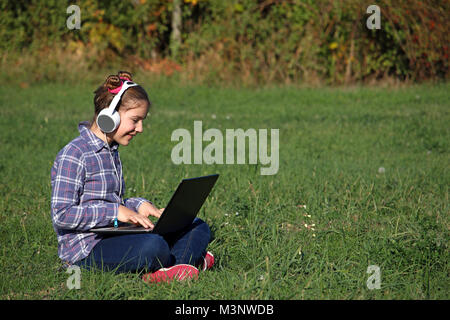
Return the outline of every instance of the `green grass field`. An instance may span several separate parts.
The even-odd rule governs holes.
[[[157,83],[146,87],[154,105],[145,123],[145,131],[127,147],[120,147],[128,196],[144,196],[163,208],[182,178],[217,173],[221,175],[212,193],[199,214],[210,224],[214,237],[209,248],[216,256],[216,265],[212,270],[202,273],[197,281],[148,286],[135,274],[119,274],[96,271],[82,271],[80,290],[69,290],[65,284],[70,275],[60,270],[56,237],[51,224],[50,207],[50,169],[58,150],[78,135],[77,122],[93,118],[93,85],[72,86],[61,84],[36,85],[26,88],[0,86],[0,299],[449,299],[449,195],[450,85],[418,86],[400,89],[362,88],[340,89],[300,89],[296,88],[242,89],[179,86]],[[187,128],[192,134],[194,120],[203,120],[203,129],[216,128],[224,132],[226,128],[279,129],[279,172],[271,176],[260,176],[261,165],[173,165],[170,151],[177,144],[169,139],[176,128]],[[369,290],[366,284],[370,264],[379,266],[381,273],[381,289]]]

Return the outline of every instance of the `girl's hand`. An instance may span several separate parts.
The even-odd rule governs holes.
[[[128,223],[132,223],[136,225],[140,225],[146,228],[150,228],[153,229],[154,227],[153,223],[145,216],[142,215],[137,213],[130,209],[120,204],[117,219],[122,222]]]
[[[164,208],[159,209],[155,207],[155,206],[148,202],[143,202],[139,207],[138,211],[139,215],[140,215],[147,218],[149,216],[153,216],[159,218],[161,215],[164,209]]]

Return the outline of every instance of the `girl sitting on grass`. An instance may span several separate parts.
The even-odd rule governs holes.
[[[213,254],[205,251],[210,240],[210,228],[204,221],[196,218],[188,229],[170,239],[156,234],[148,233],[111,236],[103,236],[90,232],[90,228],[111,226],[118,221],[142,226],[146,228],[154,227],[148,216],[160,217],[163,209],[156,208],[150,201],[143,198],[123,198],[125,187],[121,163],[118,151],[119,144],[126,147],[136,135],[143,132],[143,124],[151,104],[146,92],[142,87],[131,82],[133,78],[129,72],[119,72],[118,75],[110,75],[94,93],[95,114],[92,122],[81,122],[78,126],[80,135],[69,143],[59,152],[51,169],[51,180],[52,190],[51,205],[52,223],[57,236],[59,257],[68,265],[74,264],[88,269],[93,267],[120,272],[144,272],[143,281],[152,282],[179,280],[198,277],[199,267],[205,270],[211,267],[214,262]],[[97,122],[97,117],[102,110],[109,107],[113,99],[118,94],[120,99],[115,111],[120,117],[119,126],[109,133],[102,132]]]

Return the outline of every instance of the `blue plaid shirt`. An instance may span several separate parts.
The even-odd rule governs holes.
[[[80,135],[64,147],[58,154],[51,170],[51,183],[52,187],[51,210],[53,227],[57,235],[58,245],[58,255],[64,262],[73,263],[87,257],[95,245],[101,240],[102,236],[88,231],[92,228],[111,225],[118,214],[118,208],[124,193],[125,187],[118,150],[118,143],[111,146],[111,155],[105,142],[96,136],[89,128],[89,122],[83,122],[78,125]],[[144,201],[149,201],[143,198],[124,199],[123,203],[127,208],[136,211]],[[122,180],[122,194],[119,196],[119,181],[112,163],[113,159]]]

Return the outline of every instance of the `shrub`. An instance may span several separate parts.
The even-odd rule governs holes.
[[[81,30],[68,30],[66,23],[68,2],[53,0],[29,0],[20,2],[6,1],[0,2],[0,46],[3,72],[12,72],[13,66],[23,66],[23,59],[40,64],[49,51],[61,53],[60,70],[65,64],[63,60],[77,61],[89,71],[121,64],[133,64],[135,69],[152,71],[167,68],[162,72],[167,74],[182,73],[185,78],[206,81],[229,81],[253,84],[276,82],[280,83],[321,82],[332,84],[369,81],[390,78],[417,81],[432,79],[448,79],[449,71],[448,53],[449,27],[446,13],[450,11],[450,1],[384,0],[378,2],[381,12],[381,30],[367,30],[366,25],[368,4],[355,0],[267,0],[263,1],[245,0],[185,0],[182,4],[182,43],[176,61],[171,61],[170,43],[172,2],[160,0],[118,0],[104,1],[84,0],[75,2],[81,9]]]

